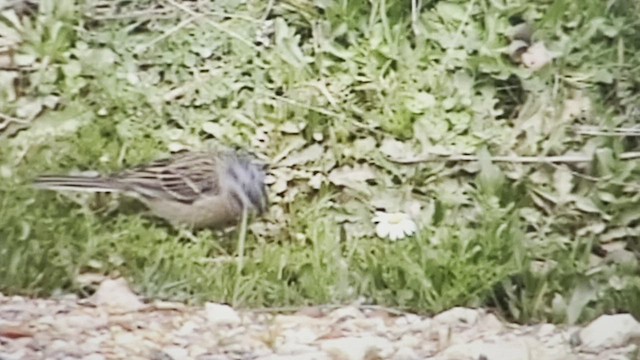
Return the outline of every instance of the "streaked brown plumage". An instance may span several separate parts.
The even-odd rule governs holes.
[[[267,195],[264,183],[265,172],[262,165],[256,163],[249,157],[230,150],[211,152],[185,152],[111,175],[95,177],[77,176],[42,176],[35,181],[35,186],[42,189],[99,192],[120,192],[139,199],[148,206],[152,213],[176,225],[185,224],[198,228],[206,227],[215,228],[235,223],[241,218],[243,209],[261,214],[267,210]]]

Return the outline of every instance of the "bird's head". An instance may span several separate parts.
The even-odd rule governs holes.
[[[253,207],[260,214],[264,213],[268,206],[268,197],[265,183],[266,171],[268,168],[268,164],[260,162],[250,155],[238,152],[231,152],[227,154],[227,164],[226,171],[229,178],[232,181],[231,188],[235,190],[241,198],[244,205],[248,207]]]

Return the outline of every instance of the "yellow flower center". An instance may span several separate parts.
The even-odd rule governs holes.
[[[388,223],[391,224],[397,225],[401,223],[404,219],[405,221],[405,215],[401,213],[395,213],[393,214],[389,214]]]

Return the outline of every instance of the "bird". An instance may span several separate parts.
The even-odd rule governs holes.
[[[215,229],[237,224],[244,214],[256,213],[262,216],[268,209],[268,195],[264,181],[266,174],[266,164],[257,162],[255,158],[245,153],[229,149],[209,151],[185,151],[144,164],[107,175],[95,176],[55,176],[47,175],[36,178],[33,183],[36,188],[59,191],[110,192],[119,193],[136,198],[146,205],[152,214],[165,220],[175,226],[188,226],[194,229],[207,228]]]

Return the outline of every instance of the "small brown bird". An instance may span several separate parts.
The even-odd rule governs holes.
[[[244,210],[261,214],[265,212],[268,205],[266,188],[264,183],[265,173],[263,164],[257,163],[250,157],[231,150],[210,152],[185,152],[111,175],[94,177],[84,176],[43,176],[37,179],[34,184],[37,188],[55,190],[65,190],[95,192],[119,192],[139,199],[148,207],[153,214],[175,225],[185,224],[195,228],[217,228],[237,223],[241,218]]]

